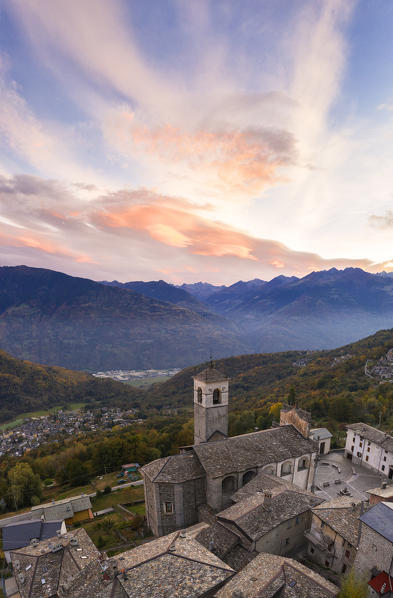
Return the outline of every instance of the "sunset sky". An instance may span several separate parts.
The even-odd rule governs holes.
[[[373,272],[393,269],[393,1],[387,0],[174,0],[3,0],[0,4],[0,230],[1,265],[23,264],[50,268],[94,279],[192,281],[202,280],[220,284],[255,278],[270,279],[280,274],[301,276],[313,270],[357,265]]]

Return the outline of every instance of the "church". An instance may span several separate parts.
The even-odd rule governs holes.
[[[233,505],[232,496],[257,475],[263,473],[276,476],[308,492],[312,488],[318,445],[310,439],[310,414],[293,406],[284,406],[280,413],[280,426],[228,438],[228,419],[229,379],[211,365],[194,377],[194,445],[180,449],[180,454],[158,459],[144,466],[141,470],[144,481],[147,519],[149,527],[156,536],[161,536],[192,525],[201,520],[203,511],[216,513]]]

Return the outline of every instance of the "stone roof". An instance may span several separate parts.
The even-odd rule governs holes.
[[[200,478],[205,476],[205,472],[202,467],[198,459],[192,451],[189,451],[181,454],[158,459],[142,467],[141,471],[148,476],[151,481],[160,482],[165,482],[180,483],[189,480]]]
[[[212,552],[225,561],[225,557],[239,542],[239,538],[233,533],[218,522],[216,522],[201,530],[198,534],[195,539]]]
[[[366,490],[366,493],[372,495],[387,499],[388,498],[392,498],[393,496],[393,486],[391,485],[389,486],[384,487],[386,488],[379,487],[381,486],[368,490]]]
[[[326,428],[316,428],[310,430],[310,436],[313,440],[317,440],[317,441],[321,440],[325,440],[331,438],[332,438],[332,433]]]
[[[232,495],[231,499],[236,502],[243,500],[249,496],[251,496],[258,492],[263,492],[267,490],[273,491],[292,490],[297,492],[306,494],[311,496],[311,493],[306,490],[301,489],[300,487],[287,480],[280,478],[273,474],[269,474],[261,471],[249,482],[243,486]]]
[[[119,592],[123,591],[125,596],[144,598],[198,598],[218,588],[236,572],[195,540],[179,532],[175,532],[114,557],[120,570],[125,572],[118,576],[114,586]]]
[[[362,436],[364,438],[382,447],[388,451],[393,452],[393,437],[386,433],[365,423],[359,422],[360,423],[348,424],[347,429],[351,430]]]
[[[313,509],[313,513],[322,521],[335,531],[349,543],[354,546],[357,545],[359,534],[359,517],[362,512],[363,506],[361,501],[356,501],[350,497],[342,497],[322,503]]]
[[[30,545],[15,551],[11,551],[11,558],[21,598],[44,598],[53,596],[62,585],[78,575],[92,560],[96,560],[101,555],[83,528],[60,536],[39,542],[36,546]]]
[[[247,598],[271,598],[279,596],[283,598],[332,598],[338,594],[340,589],[316,573],[293,559],[266,553],[260,553],[245,567],[221,589],[216,594],[217,598],[233,598],[237,592]]]
[[[31,512],[38,512],[39,514],[44,516],[45,521],[51,521],[68,519],[73,517],[75,513],[93,508],[89,497],[84,495],[77,496],[35,506],[31,508]]]
[[[213,367],[209,366],[209,367],[195,375],[193,380],[199,380],[205,382],[220,382],[228,380],[227,376],[223,374]]]
[[[264,535],[282,523],[299,515],[311,509],[316,505],[322,502],[322,499],[310,493],[304,493],[291,490],[285,490],[272,495],[269,506],[265,504],[265,497],[263,493],[257,493],[244,499],[221,512],[217,516],[218,521],[226,522],[232,524],[252,541],[256,541]]]
[[[220,441],[199,444],[193,448],[208,476],[213,478],[227,475],[234,472],[239,472],[277,462],[311,453],[316,451],[314,442],[306,439],[291,424],[270,429],[228,438]]]

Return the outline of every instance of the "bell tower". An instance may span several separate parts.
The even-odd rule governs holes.
[[[194,378],[194,443],[195,445],[214,440],[222,440],[228,436],[228,395],[229,379],[214,368],[212,362],[209,367],[198,374]]]

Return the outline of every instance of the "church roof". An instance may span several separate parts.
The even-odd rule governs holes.
[[[202,477],[206,474],[194,453],[190,452],[158,459],[144,466],[141,471],[148,476],[151,481],[160,482],[165,482],[180,483],[189,480]]]
[[[220,382],[228,380],[228,377],[217,370],[216,368],[210,366],[199,373],[195,377],[194,375],[194,380],[199,380],[205,382]]]
[[[236,491],[232,498],[232,500],[236,502],[241,501],[250,496],[254,495],[255,493],[268,491],[281,492],[285,490],[292,490],[302,494],[312,495],[309,491],[302,489],[288,480],[280,478],[273,474],[269,474],[262,471],[257,474],[253,479]]]
[[[193,449],[197,455],[201,464],[208,476],[212,478],[221,477],[233,473],[264,466],[273,463],[315,452],[316,452],[315,443],[307,439],[291,425],[288,425],[229,438],[220,441],[204,443],[194,446]]]

